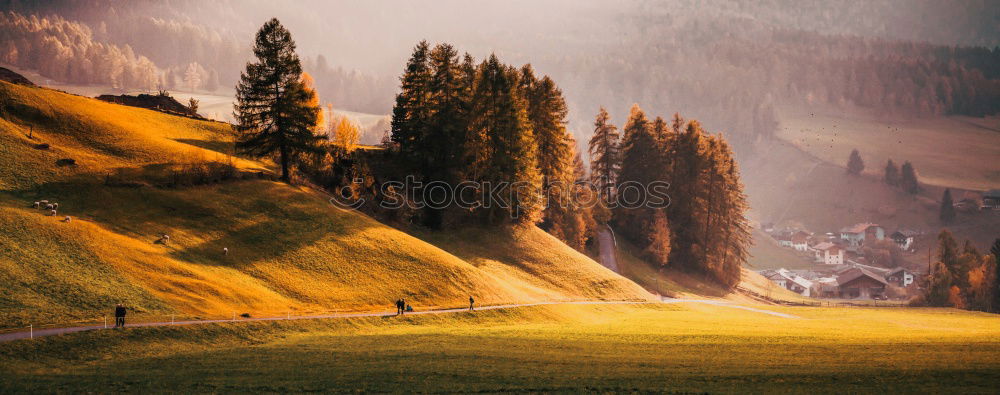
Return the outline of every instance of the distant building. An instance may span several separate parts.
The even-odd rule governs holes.
[[[766,270],[759,272],[763,276],[777,285],[781,287],[804,296],[808,297],[812,295],[813,286],[813,282],[786,269],[782,268],[775,270]]]
[[[889,272],[886,276],[886,281],[895,285],[901,287],[905,288],[914,282],[916,277],[914,273],[902,267],[898,267],[889,271]]]
[[[915,236],[917,232],[909,230],[899,230],[890,235],[890,237],[893,241],[900,249],[905,251],[910,249],[913,244]]]
[[[840,230],[841,239],[845,241],[847,250],[853,252],[859,252],[864,245],[866,241],[871,242],[885,239],[885,233],[883,228],[876,224],[870,223],[860,223]]]
[[[772,282],[783,288],[787,288],[788,278],[784,275],[780,273],[776,270],[763,270],[758,273],[763,276]]]
[[[804,231],[799,231],[791,235],[790,239],[791,247],[798,251],[804,252],[808,250],[808,243],[812,235]]]
[[[812,247],[814,252],[816,261],[822,263],[829,265],[842,265],[844,262],[844,249],[834,243],[828,242],[822,242]]]
[[[992,189],[983,193],[981,209],[991,209],[996,210],[1000,209],[1000,189]]]
[[[864,269],[855,267],[845,271],[837,277],[837,281],[840,298],[851,299],[871,299],[871,298],[884,295],[886,287],[889,283],[881,276]]]

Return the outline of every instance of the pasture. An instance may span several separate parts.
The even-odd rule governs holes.
[[[779,310],[800,318],[785,318],[722,306],[684,303],[664,305],[563,305],[426,316],[207,325],[102,331],[1,344],[2,392],[72,391],[179,392],[418,391],[494,392],[513,391],[578,392],[582,391],[787,392],[993,392],[1000,376],[1000,316],[946,309],[862,308],[757,308]]]

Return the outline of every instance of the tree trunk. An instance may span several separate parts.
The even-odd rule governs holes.
[[[282,172],[280,180],[286,183],[290,183],[289,166],[289,155],[287,147],[282,146],[280,150],[280,160],[281,164]]]

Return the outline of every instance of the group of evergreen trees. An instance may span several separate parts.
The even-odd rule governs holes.
[[[924,293],[918,303],[933,306],[945,306],[985,311],[1000,311],[1000,276],[998,276],[998,265],[1000,265],[1000,239],[996,240],[991,249],[991,254],[982,254],[967,240],[960,250],[957,242],[949,231],[943,229],[938,236],[939,245],[937,259],[931,266],[929,274],[924,280]]]
[[[615,202],[612,220],[621,234],[642,249],[648,259],[660,265],[706,274],[725,286],[734,287],[739,281],[741,268],[746,259],[751,240],[750,227],[745,216],[748,207],[732,150],[723,136],[706,133],[697,120],[686,122],[676,113],[669,125],[661,116],[650,121],[638,105],[634,105],[625,124],[620,142],[616,128],[610,124],[607,112],[602,107],[595,121],[595,133],[590,142],[592,178],[606,202]],[[653,185],[658,183],[669,184],[669,204],[664,207],[651,204],[638,205],[625,204],[634,199],[626,185]]]
[[[888,159],[884,172],[883,180],[885,184],[902,189],[905,192],[909,194],[917,194],[921,190],[915,169],[911,162],[905,161],[901,168],[897,167],[892,159]]]
[[[565,128],[567,110],[561,91],[548,76],[537,77],[529,64],[519,68],[503,64],[494,54],[477,65],[471,55],[460,56],[450,44],[440,44],[431,48],[427,42],[420,42],[415,48],[401,78],[401,92],[397,95],[392,114],[391,132],[392,147],[412,175],[425,185],[436,183],[457,186],[461,182],[472,182],[483,186],[509,183],[510,187],[493,196],[504,200],[501,204],[483,201],[490,195],[462,189],[469,196],[453,196],[458,188],[432,188],[414,191],[414,197],[422,203],[462,201],[471,204],[464,207],[444,207],[439,204],[427,204],[419,215],[421,223],[432,228],[440,228],[448,222],[476,218],[487,224],[542,222],[543,226],[562,234],[566,222],[576,223],[573,211],[558,203],[569,191],[574,179],[574,141]],[[550,199],[546,209],[544,198]]]

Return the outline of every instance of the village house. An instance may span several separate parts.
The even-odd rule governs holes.
[[[844,249],[834,243],[828,242],[822,242],[812,247],[815,254],[815,261],[829,265],[842,265],[844,262]]]
[[[983,193],[981,209],[987,209],[1000,210],[1000,189],[992,189]]]
[[[861,268],[854,267],[843,272],[837,279],[839,297],[847,299],[868,299],[883,296],[888,283],[883,277]]]
[[[763,276],[777,285],[781,287],[809,298],[812,294],[813,287],[813,282],[786,269],[781,268],[776,270],[766,270],[759,272]]]
[[[912,246],[917,232],[910,230],[899,230],[890,235],[890,237],[893,241],[901,250],[905,251],[909,250]]]
[[[775,270],[763,270],[758,273],[763,276],[772,282],[783,288],[787,288],[788,278],[782,274]]]
[[[886,276],[886,281],[900,287],[904,288],[908,286],[914,282],[916,277],[914,273],[902,267],[896,267],[898,268],[891,269]]]
[[[795,231],[791,230],[786,230],[777,234],[775,238],[780,246],[794,249],[803,252],[808,251],[808,243],[812,235],[808,232],[800,230]]]
[[[808,243],[810,239],[811,235],[809,233],[802,231],[798,231],[791,236],[791,247],[797,251],[804,252],[808,250]]]
[[[840,230],[841,239],[845,241],[847,251],[856,252],[860,251],[866,241],[876,241],[885,239],[885,232],[883,228],[876,224],[870,223],[860,223]]]

